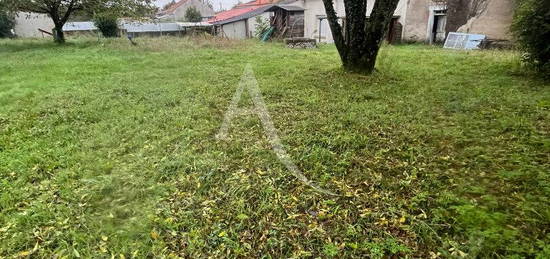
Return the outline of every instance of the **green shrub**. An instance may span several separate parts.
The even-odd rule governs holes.
[[[94,18],[94,24],[103,35],[105,37],[109,38],[118,36],[118,28],[117,19],[115,16],[106,14],[101,14],[103,15],[96,15]]]
[[[522,48],[526,53],[524,56],[524,60],[529,62],[539,72],[545,73],[547,78],[550,71],[550,44],[548,44],[548,39],[550,39],[550,1],[530,0],[519,0],[516,11],[512,28]]]
[[[199,10],[198,10],[194,7],[190,6],[186,11],[184,17],[186,22],[201,22],[202,20],[202,16]]]
[[[12,28],[13,29],[15,25],[15,21],[13,17],[6,12],[4,12],[0,10],[0,38],[9,38],[14,36],[12,32]]]
[[[256,24],[255,25],[255,35],[256,37],[261,39],[264,34],[268,31],[271,26],[269,20],[266,18],[261,16],[257,16],[255,20]]]

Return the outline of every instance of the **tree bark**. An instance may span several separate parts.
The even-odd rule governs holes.
[[[57,43],[62,44],[66,42],[65,37],[63,29],[64,24],[66,23],[71,15],[75,9],[75,5],[77,2],[77,0],[71,0],[65,10],[61,6],[61,2],[57,1],[50,2],[46,2],[45,5],[46,5],[44,10],[46,10],[53,22],[55,26],[53,31],[54,41]]]
[[[66,42],[63,29],[63,26],[60,27],[56,26],[55,27],[53,33],[54,37],[54,41],[57,43],[62,44]]]
[[[60,44],[65,43],[65,39],[63,29],[64,22],[60,21],[62,20],[59,16],[58,12],[55,8],[50,14],[51,19],[52,19],[55,26],[54,25],[53,34],[54,40],[55,42]]]
[[[347,71],[368,74],[372,73],[375,69],[376,59],[384,36],[388,28],[399,0],[376,0],[371,14],[369,19],[367,19],[366,12],[366,0],[344,0],[345,10],[344,28],[340,25],[338,17],[334,9],[333,0],[323,0],[334,41],[340,55],[343,66]]]

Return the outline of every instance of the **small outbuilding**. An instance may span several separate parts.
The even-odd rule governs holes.
[[[305,9],[299,6],[287,5],[277,4],[279,5],[274,5],[267,10],[267,12],[271,12],[273,14],[270,21],[272,26],[276,28],[276,33],[277,37],[282,38],[299,38],[304,37],[304,13]]]
[[[185,23],[181,22],[171,23],[163,23],[141,22],[129,22],[123,24],[123,28],[127,34],[133,37],[148,36],[183,36],[191,32],[202,31],[210,33],[212,25],[206,22],[192,23]]]
[[[97,27],[95,26],[93,22],[68,22],[63,26],[63,30],[67,36],[93,36],[97,35],[98,31]]]
[[[219,13],[213,18],[208,21],[215,26],[215,33],[219,36],[235,39],[253,38],[256,34],[258,18],[263,20],[269,22],[270,26],[274,28],[273,36],[279,38],[304,37],[304,8],[290,5],[265,3],[261,0],[238,5],[234,9]]]

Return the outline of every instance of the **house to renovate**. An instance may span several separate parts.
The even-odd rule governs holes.
[[[514,7],[514,0],[471,0],[447,1],[451,4],[444,5],[432,0],[401,0],[396,9],[386,39],[391,42],[408,41],[433,43],[443,41],[449,32],[461,32],[483,34],[493,40],[511,40],[509,29],[512,22]],[[333,42],[332,36],[322,0],[292,0],[288,1],[270,0],[258,0],[238,5],[230,10],[219,13],[208,21],[216,26],[218,35],[236,39],[252,38],[255,34],[256,17],[261,16],[273,22],[282,20],[284,23],[275,24],[278,30],[304,31],[302,36],[297,33],[292,37],[304,37],[316,39],[320,42]],[[344,0],[334,0],[335,11],[341,19],[345,19]],[[374,1],[367,1],[367,15],[370,14],[374,5]],[[296,28],[302,24],[303,28]]]
[[[188,8],[193,7],[200,12],[204,22],[205,21],[215,16],[215,13],[211,5],[201,0],[178,0],[180,1],[175,1],[168,5],[162,10],[157,14],[157,18],[162,22],[185,22],[185,14]]]
[[[242,39],[254,37],[256,33],[257,18],[263,19],[270,22],[272,26],[276,27],[278,36],[283,37],[304,37],[304,9],[297,5],[282,3],[278,3],[272,0],[257,0],[250,2],[236,5],[233,9],[219,13],[214,17],[208,21],[215,26],[215,33],[219,36],[235,39]]]
[[[461,3],[457,4],[440,5],[431,0],[401,0],[395,12],[387,38],[390,42],[409,41],[433,43],[443,41],[448,33],[457,31],[470,33],[483,34],[493,41],[510,40],[509,26],[511,25],[514,11],[514,0],[473,0],[447,1],[451,3]],[[256,17],[260,16],[269,21],[278,28],[280,37],[303,37],[316,39],[320,42],[333,42],[322,0],[292,0],[288,1],[268,0],[257,0],[252,2],[241,4],[230,10],[218,13],[207,21],[216,26],[216,34],[230,38],[241,39],[255,37]],[[41,37],[46,36],[39,30],[51,32],[53,24],[46,14],[19,13],[16,19],[15,33],[20,37]],[[204,3],[198,0],[180,0],[162,12],[163,18],[172,23],[184,16],[187,4],[197,3],[204,6]],[[335,9],[341,18],[345,20],[345,12],[343,0],[334,0]],[[202,14],[205,18],[214,14],[210,8]],[[375,1],[367,1],[369,15]],[[163,33],[168,31],[162,28]]]
[[[119,35],[128,35],[133,37],[148,36],[183,36],[190,33],[201,32],[210,32],[213,25],[206,22],[158,22],[136,21],[120,19],[118,23],[119,27]],[[16,23],[15,32],[18,37],[28,38],[47,37],[52,37],[52,33],[54,26],[52,20],[47,15],[32,13],[21,13],[16,18]],[[93,22],[67,22],[63,27],[66,36],[89,36],[98,37],[100,33]]]

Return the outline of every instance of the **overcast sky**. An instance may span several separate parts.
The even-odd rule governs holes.
[[[215,11],[219,11],[221,9],[220,6],[225,9],[228,9],[234,6],[238,1],[239,0],[211,0],[213,4]],[[161,7],[168,3],[172,1],[173,0],[158,0],[156,1],[158,6]],[[244,2],[248,2],[246,1],[241,1]],[[177,1],[179,0],[175,0]]]

